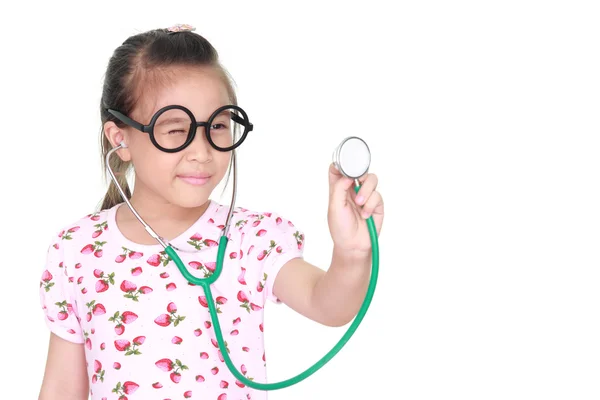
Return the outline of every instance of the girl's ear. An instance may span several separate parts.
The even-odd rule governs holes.
[[[111,144],[113,148],[118,146],[122,142],[128,144],[126,133],[122,130],[112,121],[107,121],[104,125],[104,131],[105,135]],[[122,148],[117,151],[117,153],[122,160],[126,162],[131,160],[131,156],[130,152],[128,148]]]

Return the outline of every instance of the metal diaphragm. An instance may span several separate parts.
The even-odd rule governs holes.
[[[370,165],[371,155],[369,148],[364,140],[354,136],[345,139],[338,145],[333,154],[333,162],[336,168],[345,176],[352,179],[357,179],[367,173]]]

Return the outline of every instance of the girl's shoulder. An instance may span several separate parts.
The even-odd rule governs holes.
[[[84,240],[88,242],[101,242],[106,235],[109,228],[108,218],[112,209],[105,209],[107,210],[96,211],[83,215],[76,219],[68,223],[58,226],[55,230],[50,243],[50,248],[63,250],[76,247]]]
[[[108,227],[108,218],[112,209],[107,209],[83,215],[75,220],[72,221],[59,227],[57,237],[61,240],[65,240],[70,241],[77,237],[89,234],[90,238],[97,238],[107,231]]]
[[[304,232],[299,228],[289,219],[276,210],[261,210],[247,208],[239,206],[234,208],[230,224],[229,235],[233,237],[237,236],[239,240],[238,243],[250,246],[249,251],[253,246],[264,247],[272,247],[274,244],[278,252],[282,251],[280,245],[287,244],[300,250],[303,248],[304,238]],[[225,222],[229,211],[229,205],[226,206],[218,204],[215,209],[215,213],[216,217],[215,222],[219,224],[219,228],[223,228]]]
[[[236,206],[232,213],[230,229],[236,229],[243,232],[254,231],[259,232],[261,228],[271,227],[281,230],[295,227],[294,223],[276,210],[270,209],[251,209],[240,206]],[[225,223],[229,210],[229,206],[216,203],[216,209],[215,213],[218,217],[221,224]]]

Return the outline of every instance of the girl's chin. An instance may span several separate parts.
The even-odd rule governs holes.
[[[173,202],[181,207],[186,208],[196,208],[200,207],[205,204],[209,199],[211,193],[214,188],[211,186],[194,186],[187,185],[180,187],[173,193],[171,198]]]

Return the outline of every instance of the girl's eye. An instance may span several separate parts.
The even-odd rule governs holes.
[[[166,133],[169,135],[174,135],[183,134],[187,134],[187,131],[183,130],[171,130]]]
[[[216,123],[211,126],[211,130],[216,129],[227,129],[227,126],[224,124],[220,123]]]

